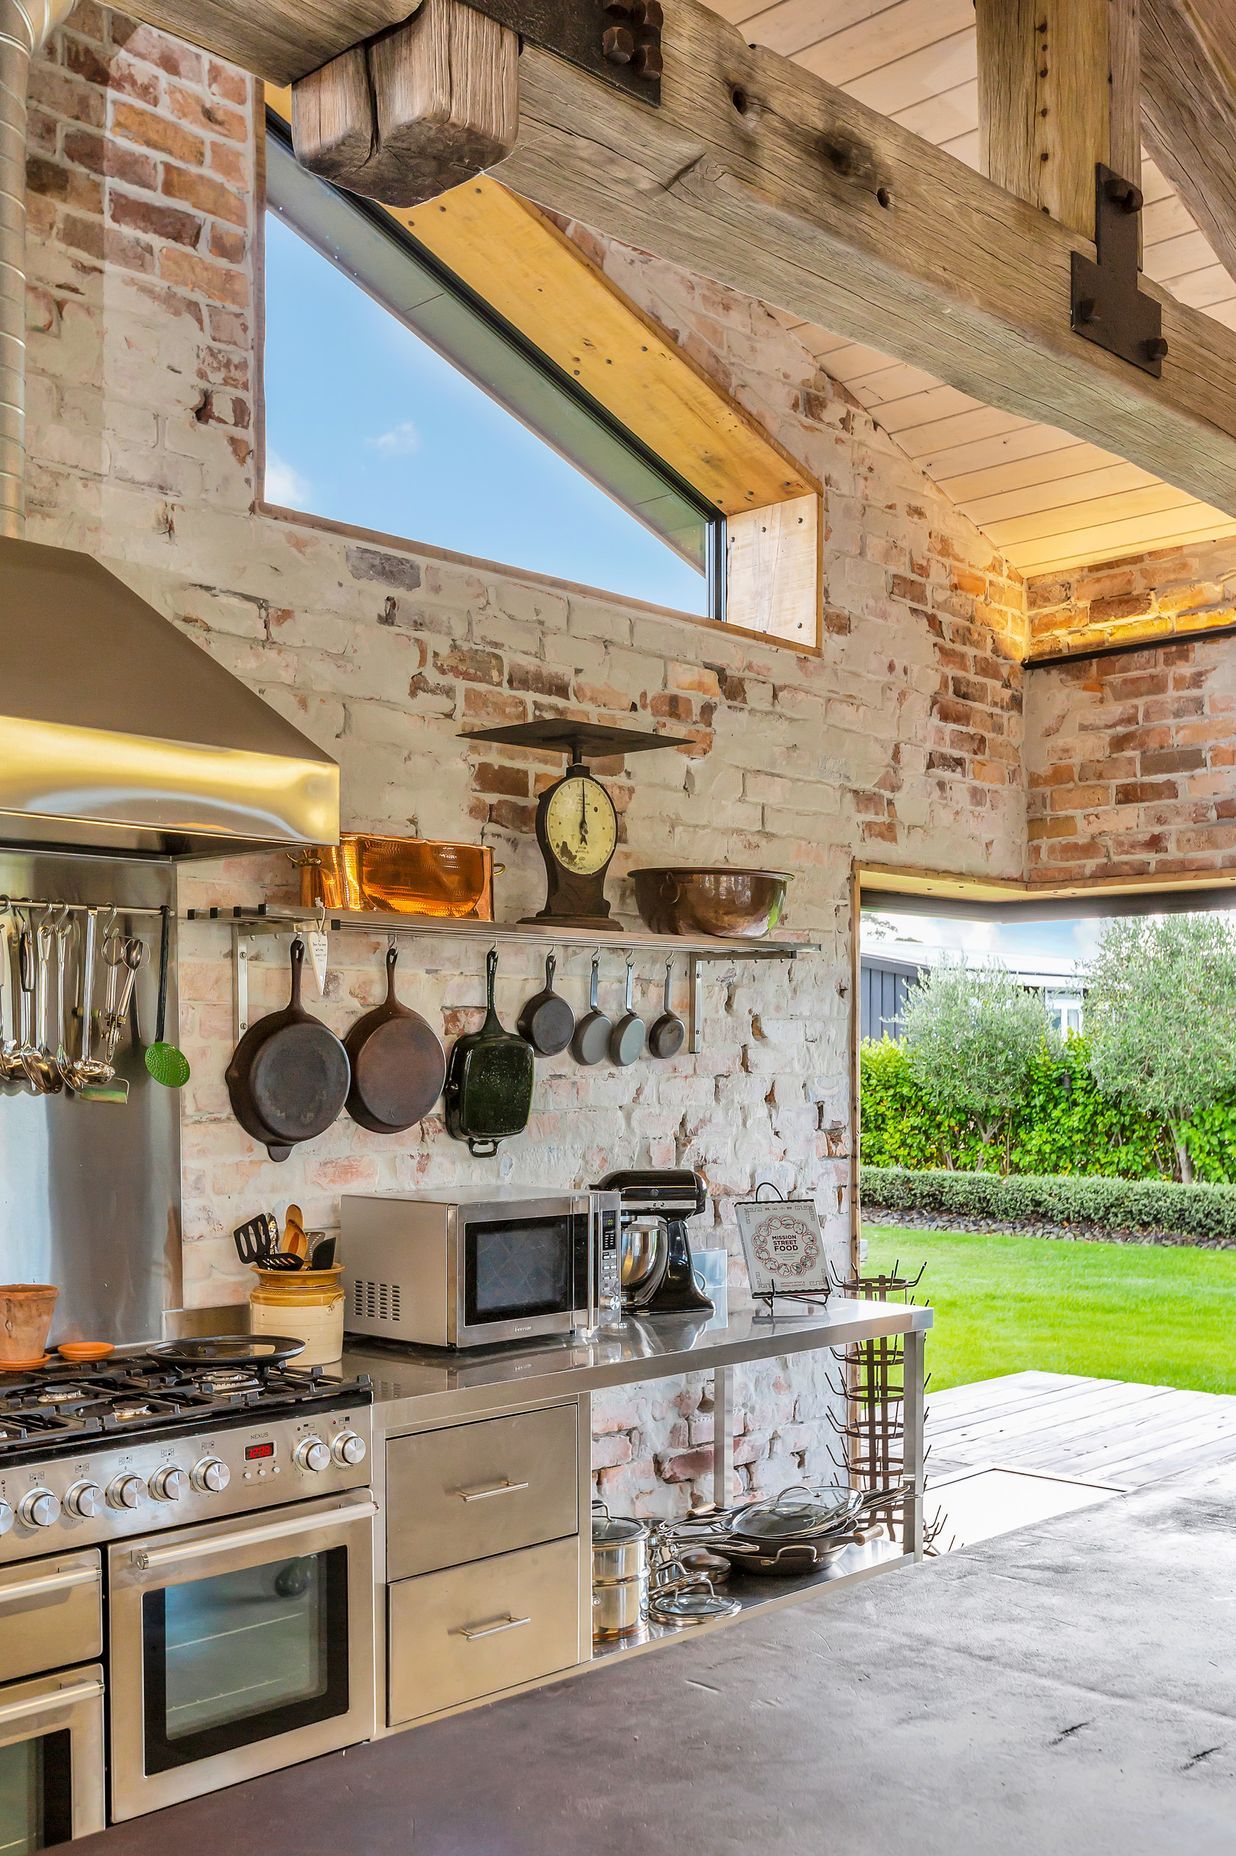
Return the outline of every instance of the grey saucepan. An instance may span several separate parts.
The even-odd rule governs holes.
[[[592,958],[588,1013],[577,1022],[571,1044],[572,1055],[580,1065],[592,1066],[602,1061],[608,1052],[612,1025],[608,1015],[601,1010],[598,1001],[600,956],[598,952]]]
[[[686,1039],[686,1026],[672,1009],[673,958],[667,960],[663,1000],[663,1010],[652,1026],[648,1034],[648,1046],[651,1053],[656,1059],[668,1059],[678,1054]]]
[[[610,1060],[617,1066],[628,1067],[636,1062],[645,1049],[646,1032],[644,1023],[635,1010],[633,996],[633,955],[627,956],[624,1002],[625,1006],[624,1014],[613,1026],[609,1041]]]

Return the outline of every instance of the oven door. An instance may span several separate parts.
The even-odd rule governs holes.
[[[458,1214],[457,1270],[454,1345],[484,1345],[568,1332],[587,1324],[590,1295],[590,1210],[587,1196],[559,1195],[545,1199],[461,1209]]]
[[[103,1671],[97,1664],[0,1687],[0,1851],[6,1856],[27,1856],[104,1828]]]
[[[375,1714],[373,1527],[376,1508],[366,1491],[241,1519],[125,1542],[109,1549],[109,1714],[111,1738],[111,1816],[117,1821],[371,1738]]]

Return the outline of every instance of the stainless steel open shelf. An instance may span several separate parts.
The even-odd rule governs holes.
[[[702,967],[721,962],[793,961],[815,949],[808,941],[690,937],[659,934],[620,923],[605,933],[536,922],[500,922],[260,905],[187,909],[186,922],[214,922],[227,926],[232,932],[235,1015],[234,1031],[238,1040],[248,1026],[248,942],[251,937],[319,928],[331,933],[363,933],[376,939],[403,938],[470,941],[489,947],[497,943],[519,943],[540,949],[571,948],[680,958],[685,964],[689,981],[688,1052],[699,1052],[702,1040]]]
[[[635,1634],[592,1645],[592,1662],[635,1654],[658,1647],[668,1641],[683,1642],[704,1631],[710,1631],[738,1623],[756,1609],[779,1609],[798,1603],[818,1591],[840,1589],[914,1562],[899,1542],[881,1539],[847,1547],[829,1568],[795,1578],[773,1579],[735,1575],[720,1589],[726,1597],[739,1600],[742,1608],[730,1617],[682,1629],[645,1622]]]

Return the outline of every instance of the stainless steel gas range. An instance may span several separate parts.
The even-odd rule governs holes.
[[[119,1820],[368,1738],[374,1726],[373,1502],[370,1491],[371,1391],[366,1379],[346,1381],[244,1357],[264,1343],[229,1340],[111,1356],[103,1365],[53,1368],[22,1377],[0,1375],[0,1848],[32,1852]]]

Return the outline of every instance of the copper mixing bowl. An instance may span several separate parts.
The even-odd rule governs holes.
[[[701,935],[731,938],[760,938],[770,933],[781,920],[789,877],[786,873],[732,868],[692,868],[660,867],[632,871],[637,904],[642,920],[652,932],[682,935]]]

